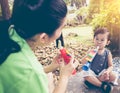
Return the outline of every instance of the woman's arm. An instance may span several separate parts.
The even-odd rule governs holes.
[[[64,62],[60,64],[60,78],[57,85],[54,90],[53,93],[65,93],[68,82],[69,77],[72,73],[72,71],[73,71],[75,67],[73,63],[73,59],[74,61],[73,57],[70,62],[71,63],[69,63],[66,65],[64,65]]]
[[[61,75],[57,85],[54,90],[53,93],[65,93],[67,87],[68,81],[68,77],[61,77]]]

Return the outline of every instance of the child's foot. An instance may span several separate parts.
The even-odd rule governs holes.
[[[118,85],[118,82],[114,82],[113,85],[116,86]]]
[[[102,82],[102,83],[101,87],[104,93],[111,93],[111,92],[113,88],[114,87],[110,86],[112,85],[107,82]]]
[[[111,85],[116,86],[118,85],[118,82],[110,82]]]

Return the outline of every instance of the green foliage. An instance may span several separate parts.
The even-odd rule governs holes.
[[[86,19],[88,15],[88,7],[86,6],[81,7],[78,11],[77,9],[75,13],[78,19],[77,19],[80,24],[86,23]],[[80,18],[81,17],[83,18]]]
[[[112,41],[109,47],[110,47],[111,50],[118,52],[120,51],[120,43],[119,45],[120,39],[120,0],[111,0],[108,2],[105,0],[101,0],[99,7],[98,5],[99,11],[93,13],[94,17],[92,17],[93,19],[91,23],[91,26],[92,24],[94,28],[99,27],[97,26],[102,27],[107,27],[111,33],[112,37]]]
[[[74,13],[76,13],[76,15],[82,15],[80,16],[88,15],[88,7],[82,7]]]
[[[64,0],[66,4],[70,4],[70,1],[72,0]]]
[[[92,19],[94,18],[96,13],[99,13],[100,10],[99,6],[100,8],[100,0],[90,0],[89,11],[89,18]]]

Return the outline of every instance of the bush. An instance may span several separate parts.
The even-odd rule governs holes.
[[[120,55],[119,53],[120,49],[120,15],[119,17],[120,13],[120,5],[119,7],[120,3],[120,0],[115,0],[117,1],[113,0],[109,1],[111,2],[103,2],[105,3],[104,5],[106,6],[102,6],[101,11],[98,13],[94,14],[95,16],[91,23],[92,26],[93,24],[94,29],[99,26],[100,27],[107,27],[111,34],[112,38],[111,43],[108,47],[111,49],[112,53],[116,55],[116,54],[119,55]]]

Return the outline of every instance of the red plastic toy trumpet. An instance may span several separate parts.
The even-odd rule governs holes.
[[[67,52],[65,48],[61,48],[60,51],[61,55],[63,58],[65,63],[68,64],[70,61],[71,57],[69,53],[68,54],[68,50]],[[74,69],[72,73],[73,75],[76,74],[76,70]]]

